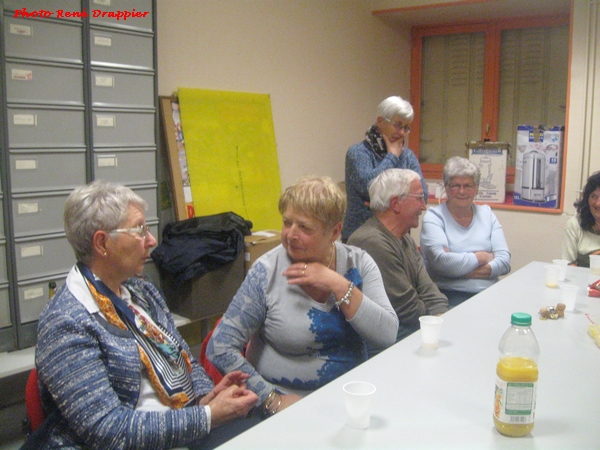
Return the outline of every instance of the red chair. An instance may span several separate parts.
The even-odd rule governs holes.
[[[209,342],[214,330],[220,321],[220,317],[215,323],[213,328],[207,335],[203,340],[200,352],[199,362],[203,367],[206,372],[211,378],[216,386],[223,378],[223,376],[219,370],[210,362],[206,356],[206,350]],[[243,356],[245,353],[245,347],[242,354]]]
[[[35,431],[42,423],[46,417],[46,414],[43,407],[39,390],[37,371],[34,367],[31,371],[28,378],[25,391],[25,398],[26,412],[29,423],[30,432]]]
[[[206,351],[208,343],[211,337],[213,332],[220,320],[219,318],[215,324],[213,328],[207,335],[203,340],[200,352],[199,362],[203,367],[206,372],[212,379],[214,384],[216,385],[222,380],[223,376],[217,368],[210,362],[206,356]]]

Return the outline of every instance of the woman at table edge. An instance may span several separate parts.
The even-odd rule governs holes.
[[[561,258],[567,260],[571,264],[584,267],[589,267],[589,255],[600,254],[600,170],[591,175],[586,182],[581,199],[574,204],[577,211],[577,215],[570,218],[566,225],[561,250]]]

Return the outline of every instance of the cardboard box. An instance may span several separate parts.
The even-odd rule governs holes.
[[[161,270],[161,285],[168,305],[171,311],[179,315],[192,320],[208,318],[217,315],[222,315],[225,311],[244,280],[244,253],[242,252],[233,262],[205,274],[183,283],[176,283],[175,278]]]
[[[254,232],[249,236],[245,236],[244,274],[246,274],[254,262],[262,255],[275,247],[281,243],[281,232],[276,230],[266,230],[262,231]]]
[[[537,127],[519,124],[517,134],[517,150],[515,167],[514,205],[532,206],[550,208],[558,208],[559,202],[561,164],[563,151],[564,127],[557,126],[547,129],[543,126]]]
[[[478,202],[495,203],[504,203],[506,192],[506,172],[509,144],[501,142],[471,142],[467,144],[469,156],[469,160],[479,167],[481,174],[478,193],[474,200]]]

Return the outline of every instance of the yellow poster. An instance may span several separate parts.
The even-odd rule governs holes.
[[[281,218],[277,207],[281,186],[270,100],[269,95],[185,88],[180,88],[178,94],[193,201],[196,217],[231,211],[253,222],[253,230],[276,229],[281,228]]]

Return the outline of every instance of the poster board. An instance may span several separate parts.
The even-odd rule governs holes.
[[[475,202],[494,203],[504,203],[506,195],[506,183],[507,161],[510,145],[505,142],[474,141],[467,143],[468,155],[469,160],[475,164],[480,170],[480,179],[478,192],[475,198]]]
[[[202,216],[232,211],[253,223],[253,229],[280,229],[281,217],[277,208],[281,186],[270,99],[269,95],[186,88],[179,88],[178,95],[182,124],[185,131],[185,144],[195,212],[197,216]]]
[[[163,132],[170,169],[175,209],[175,216],[178,221],[187,219],[195,216],[193,201],[187,164],[187,159],[180,118],[178,98],[175,96],[161,96],[160,101],[161,123],[162,121]]]

